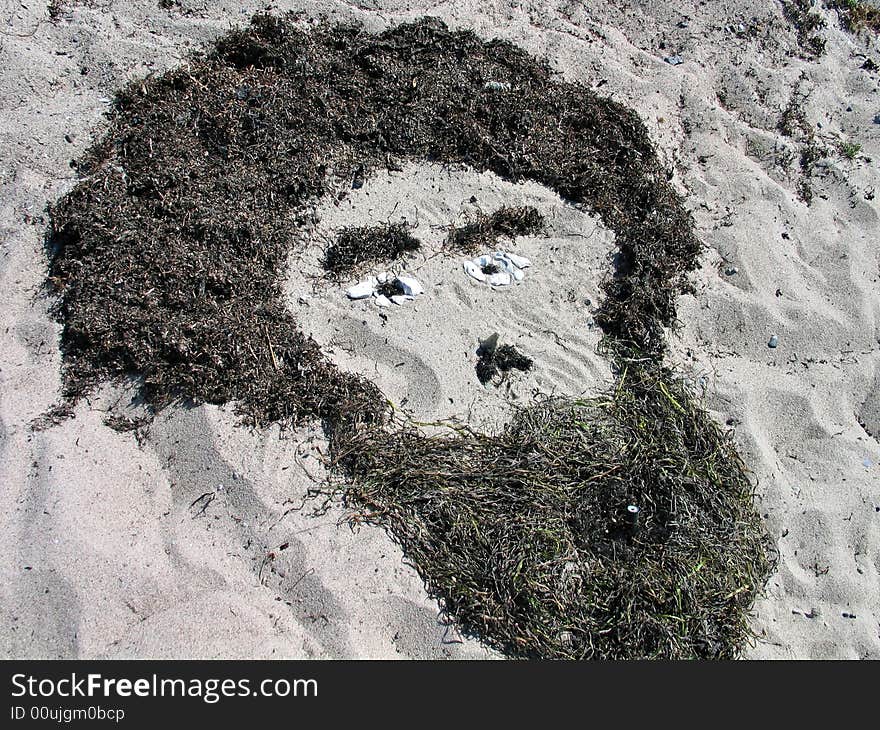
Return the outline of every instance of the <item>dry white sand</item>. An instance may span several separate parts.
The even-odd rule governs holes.
[[[7,657],[489,657],[491,653],[446,625],[397,547],[380,530],[337,527],[341,507],[319,517],[289,509],[300,502],[318,468],[319,433],[252,432],[236,427],[232,409],[209,407],[164,412],[141,441],[102,425],[107,408],[124,409],[131,393],[109,387],[80,405],[73,420],[37,434],[28,425],[55,402],[59,386],[58,330],[39,291],[44,271],[44,207],[75,182],[68,163],[102,133],[108,98],[124,81],[166,69],[266,4],[184,0],[169,12],[153,2],[68,2],[54,24],[39,0],[4,1],[0,18],[0,176],[2,343],[0,347],[0,655]],[[277,2],[273,7],[363,22],[372,30],[431,13],[455,27],[510,40],[549,60],[566,79],[595,85],[640,112],[694,213],[707,252],[694,295],[680,300],[681,332],[671,336],[672,356],[704,388],[708,405],[722,422],[729,421],[759,485],[760,510],[780,549],[780,564],[753,618],[760,639],[748,656],[783,658],[880,658],[880,396],[877,163],[880,153],[878,74],[861,68],[867,56],[880,63],[878,48],[838,30],[829,12],[828,53],[816,62],[798,58],[795,34],[774,3],[744,0],[725,2],[453,2]],[[292,262],[286,284],[289,302],[304,326],[342,367],[362,371],[418,418],[460,418],[492,429],[503,423],[510,402],[527,402],[537,392],[587,393],[610,378],[584,299],[595,300],[614,236],[537,185],[511,185],[489,175],[416,165],[372,180],[340,203],[325,202],[315,238]],[[321,240],[339,226],[377,220],[410,220],[430,249],[438,245],[447,226],[472,209],[471,195],[486,212],[504,204],[535,204],[551,221],[547,237],[519,239],[513,249],[535,261],[522,284],[497,293],[466,278],[458,260],[419,255],[408,266],[428,290],[417,302],[383,312],[368,302],[349,303],[336,288],[312,287]],[[776,129],[798,81],[809,96],[803,107],[824,145],[849,140],[862,145],[855,160],[833,153],[816,169],[812,207],[797,199],[799,145]],[[478,386],[473,370],[477,340],[495,331],[536,358],[536,368],[499,390]],[[676,67],[662,61],[675,53],[685,60]]]

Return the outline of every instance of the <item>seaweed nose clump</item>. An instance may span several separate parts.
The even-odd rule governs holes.
[[[482,341],[477,351],[478,359],[476,370],[478,378],[483,385],[487,384],[500,373],[504,376],[511,370],[515,369],[526,372],[533,367],[533,361],[522,353],[514,346],[506,344],[498,346],[499,336],[496,332]]]

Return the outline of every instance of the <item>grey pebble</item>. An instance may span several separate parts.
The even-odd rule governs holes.
[[[776,334],[772,334],[768,342],[768,347],[771,348],[776,348],[778,345],[778,337]]]

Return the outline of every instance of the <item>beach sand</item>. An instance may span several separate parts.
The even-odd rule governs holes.
[[[136,413],[132,388],[107,386],[77,406],[75,418],[40,432],[30,424],[57,401],[60,384],[59,330],[43,294],[45,205],[70,189],[76,179],[70,164],[103,132],[109,99],[125,82],[173,67],[266,4],[233,2],[65,2],[51,23],[43,2],[3,3],[0,43],[0,225],[0,510],[0,656],[11,658],[498,658],[447,623],[396,545],[378,528],[349,529],[340,504],[319,515],[305,494],[321,474],[322,434],[316,429],[252,431],[238,426],[232,407],[169,408],[137,437],[105,426],[106,413]],[[878,42],[843,31],[827,10],[826,53],[815,60],[801,56],[797,34],[774,1],[597,3],[433,1],[273,3],[273,12],[302,9],[304,17],[360,22],[373,31],[430,14],[457,28],[511,41],[548,60],[565,79],[589,85],[639,111],[684,197],[707,249],[692,294],[679,300],[680,329],[669,334],[670,357],[704,393],[707,408],[735,431],[736,442],[757,483],[758,508],[779,551],[779,566],[754,610],[755,643],[744,655],[755,658],[880,658],[880,231],[877,199],[880,134],[878,95]],[[600,222],[537,185],[513,185],[490,174],[417,165],[368,179],[363,188],[319,207],[320,222],[289,265],[284,294],[303,327],[342,368],[363,373],[417,419],[454,418],[491,431],[505,423],[511,403],[527,403],[539,393],[591,394],[612,380],[591,315],[615,240]],[[405,266],[427,289],[415,302],[382,310],[370,301],[350,302],[340,286],[319,281],[321,247],[340,226],[405,219],[426,247]],[[549,220],[546,235],[520,238],[508,248],[534,261],[522,284],[496,291],[465,276],[460,259],[435,255],[449,225],[505,205],[535,205]],[[480,386],[474,371],[478,341],[494,332],[535,359],[535,368],[498,388]],[[794,98],[816,134],[785,135],[778,124]],[[810,142],[826,150],[807,180],[798,161]],[[810,206],[799,198],[806,183],[813,192]]]

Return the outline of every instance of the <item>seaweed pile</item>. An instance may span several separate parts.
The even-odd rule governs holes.
[[[475,370],[479,381],[484,385],[492,381],[501,372],[502,378],[511,370],[516,369],[522,371],[529,371],[533,365],[533,360],[520,352],[515,346],[507,344],[498,346],[498,333],[494,334],[482,342],[477,352],[478,360]]]
[[[795,28],[797,35],[797,39],[802,55],[807,58],[818,58],[825,54],[826,40],[819,33],[828,26],[823,16],[816,11],[813,0],[782,0],[782,10],[783,14]]]
[[[323,266],[331,277],[337,279],[357,273],[370,264],[390,262],[398,259],[407,253],[418,250],[421,245],[420,241],[411,235],[409,224],[403,222],[398,223],[386,223],[374,226],[346,226],[338,232],[335,243],[327,247],[324,255]]]
[[[824,3],[826,7],[836,10],[842,24],[850,31],[857,34],[863,31],[870,31],[874,33],[880,33],[880,7],[868,0],[829,0]]]
[[[334,464],[339,472],[358,475],[348,500],[359,509],[353,520],[388,526],[432,592],[463,629],[511,656],[574,659],[731,658],[748,635],[747,611],[771,568],[760,520],[751,505],[752,490],[739,458],[711,418],[699,409],[681,385],[671,384],[667,373],[626,372],[616,389],[602,398],[575,401],[553,399],[519,411],[504,432],[495,436],[473,433],[427,438],[411,426],[356,438]],[[637,525],[627,518],[630,504],[639,509]]]
[[[462,226],[451,228],[446,240],[446,246],[449,250],[470,254],[474,254],[495,247],[500,237],[514,238],[519,235],[536,235],[544,230],[545,222],[541,213],[532,206],[512,207],[504,206],[491,214],[479,213],[474,220]]]
[[[176,402],[233,404],[244,421],[256,426],[322,420],[331,443],[330,498],[344,497],[360,518],[386,527],[446,609],[466,630],[515,657],[731,656],[748,637],[745,614],[771,568],[744,469],[725,436],[663,365],[664,328],[675,324],[675,300],[687,287],[701,249],[688,214],[658,160],[644,125],[631,110],[582,86],[558,80],[547,65],[508,43],[451,31],[434,18],[401,25],[377,35],[347,26],[298,27],[295,18],[260,15],[175,71],[133,83],[117,95],[108,133],[77,163],[79,184],[50,209],[49,278],[62,331],[63,398],[68,408],[101,382],[140,376],[144,400],[157,410]],[[607,276],[597,320],[605,332],[604,346],[621,373],[612,392],[590,401],[555,401],[519,412],[507,431],[495,436],[464,431],[432,437],[394,419],[380,391],[365,378],[340,372],[301,331],[282,299],[280,284],[288,256],[321,198],[402,161],[430,161],[492,172],[510,181],[533,180],[601,217],[617,238],[616,270]],[[329,255],[331,271],[399,253],[397,245],[363,248],[354,239]],[[644,526],[636,533],[618,530],[620,504],[639,504]],[[505,236],[541,221],[516,214],[487,223]]]

